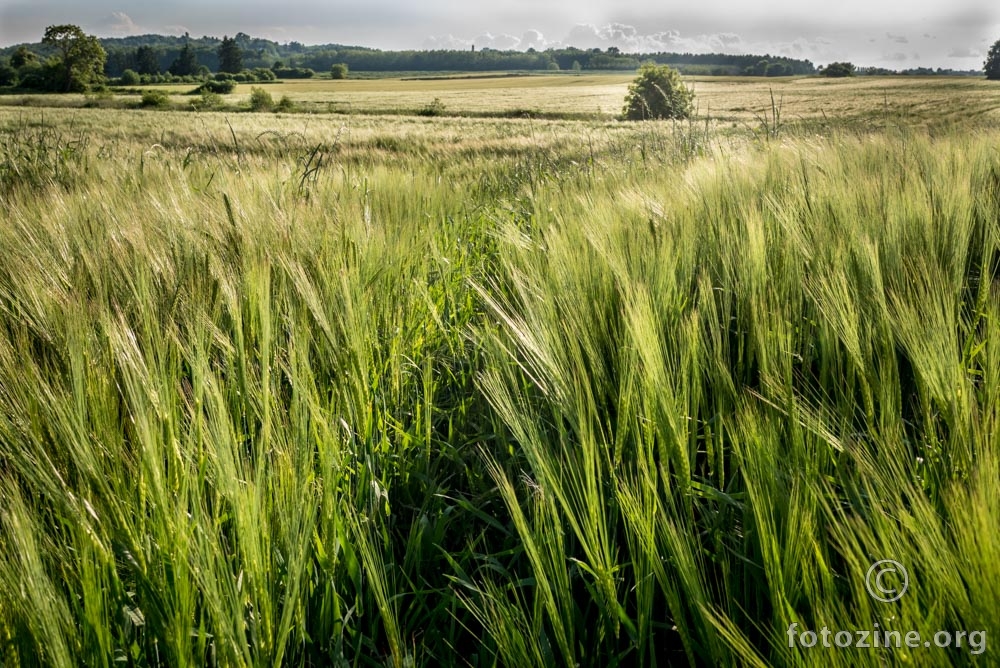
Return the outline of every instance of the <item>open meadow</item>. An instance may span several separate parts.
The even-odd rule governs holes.
[[[560,76],[499,79],[269,83],[267,91],[295,102],[293,114],[241,111],[251,86],[239,86],[221,111],[190,111],[186,96],[169,95],[171,109],[116,109],[136,95],[0,98],[0,666],[41,666],[800,666],[990,665],[995,662],[1000,594],[1000,115],[1000,85],[960,78],[692,79],[700,115],[686,122],[617,122],[629,76]],[[848,632],[851,648],[824,647],[824,630]],[[890,558],[906,569],[878,579],[872,564]],[[885,635],[881,646],[855,647],[865,630]],[[415,114],[438,97],[444,115]],[[529,109],[527,119],[480,116]],[[886,648],[913,631],[921,641]]]

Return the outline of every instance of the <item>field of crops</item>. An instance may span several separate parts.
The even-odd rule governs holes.
[[[1000,96],[1000,87],[968,79],[696,80],[700,118],[684,123],[376,115],[379,105],[410,109],[437,97],[453,112],[507,108],[618,111],[626,77],[456,81],[279,83],[268,90],[324,105],[349,100],[356,115],[63,108],[72,97],[11,99],[0,105],[0,665],[5,666],[740,666],[930,666],[992,664],[1000,593]],[[911,645],[837,648],[833,638],[866,630],[921,640]],[[907,570],[872,579],[868,569],[889,558]]]
[[[588,120],[612,120],[619,112],[632,74],[576,75],[564,74],[507,77],[457,76],[450,78],[402,78],[334,81],[329,79],[297,80],[263,84],[239,84],[232,94],[222,96],[222,102],[235,110],[245,106],[254,85],[265,89],[276,100],[286,95],[298,111],[312,113],[363,114],[414,114],[439,99],[444,115],[560,116]],[[786,121],[863,124],[872,119],[904,118],[908,124],[1000,120],[1000,88],[987,81],[973,78],[865,77],[833,79],[814,77],[768,78],[690,77],[685,80],[695,92],[700,118],[727,126],[756,125],[763,114],[772,114],[772,99]],[[0,96],[0,106],[118,106],[138,103],[140,89],[123,89],[105,96],[63,95],[22,95]],[[171,107],[189,109],[196,96],[187,95],[194,87],[190,84],[147,86],[140,90],[160,90],[168,94]]]

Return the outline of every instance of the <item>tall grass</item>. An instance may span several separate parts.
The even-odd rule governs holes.
[[[843,650],[789,646],[786,629],[882,629],[995,631],[998,572],[1000,349],[1000,159],[995,132],[954,132],[935,138],[908,131],[817,137],[789,129],[767,147],[681,127],[626,129],[521,121],[514,151],[499,153],[501,124],[440,121],[394,147],[358,132],[196,128],[155,145],[108,131],[54,158],[74,127],[60,124],[29,148],[8,131],[0,145],[0,266],[0,661],[5,665],[796,665],[969,664],[989,659],[965,649]],[[865,572],[879,559],[895,559],[907,567],[911,586],[899,601],[879,604],[865,591]]]

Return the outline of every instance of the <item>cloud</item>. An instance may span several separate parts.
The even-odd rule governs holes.
[[[679,31],[669,30],[650,33],[641,33],[635,26],[619,23],[612,23],[600,27],[590,24],[578,24],[572,28],[563,42],[565,45],[586,49],[616,47],[624,52],[639,53],[648,53],[664,51],[699,52],[716,52],[733,53],[746,51],[748,47],[740,35],[729,32],[697,35],[688,37],[682,36]]]
[[[904,35],[895,35],[891,33],[887,32],[886,34],[886,38],[896,43],[905,44],[909,43],[908,38]]]
[[[495,34],[488,31],[477,36],[473,39],[468,39],[449,34],[445,36],[430,36],[423,41],[422,48],[430,50],[468,50],[474,46],[478,49],[486,48],[505,51],[510,50],[527,50],[528,48],[543,49],[551,45],[546,43],[541,33],[536,30],[529,30],[521,37],[505,33]]]
[[[476,37],[472,42],[478,48],[489,48],[499,50],[508,50],[517,49],[520,44],[520,39],[513,35],[502,33],[504,34],[494,35],[490,32],[486,32]]]
[[[472,40],[463,39],[450,34],[443,36],[431,36],[424,40],[422,48],[429,50],[465,50],[470,48],[473,44]]]
[[[898,52],[888,54],[883,54],[883,59],[887,61],[902,62],[908,60],[908,56],[906,54]]]
[[[951,49],[947,54],[947,58],[979,58],[984,55],[982,51],[973,47],[960,47]]]
[[[454,34],[428,37],[423,43],[423,48],[468,50],[473,44],[478,48],[486,48],[519,50],[573,47],[584,49],[617,47],[624,53],[678,52],[683,53],[772,54],[802,59],[836,60],[845,58],[849,55],[836,50],[833,40],[823,37],[757,41],[733,32],[706,33],[686,35],[677,30],[662,30],[654,32],[644,32],[635,26],[624,23],[611,23],[603,25],[581,23],[573,26],[563,40],[549,40],[538,30],[528,30],[520,37],[504,33],[485,32],[471,40]]]
[[[112,13],[101,22],[101,27],[106,30],[114,34],[123,35],[129,35],[140,34],[142,30],[127,13],[120,11],[112,12]]]
[[[546,44],[545,38],[540,31],[532,29],[525,32],[520,39],[519,47],[525,49],[529,48],[544,49]]]

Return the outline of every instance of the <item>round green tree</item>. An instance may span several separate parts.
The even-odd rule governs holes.
[[[669,119],[681,119],[689,117],[693,110],[694,93],[684,85],[679,72],[665,65],[650,64],[642,65],[637,78],[630,84],[625,100],[623,115],[626,120]]]
[[[994,80],[1000,80],[1000,39],[993,44],[988,53],[987,58],[984,64],[984,69],[987,79]]]
[[[331,78],[337,80],[347,79],[348,73],[348,66],[342,62],[337,64],[333,64],[331,68]]]

